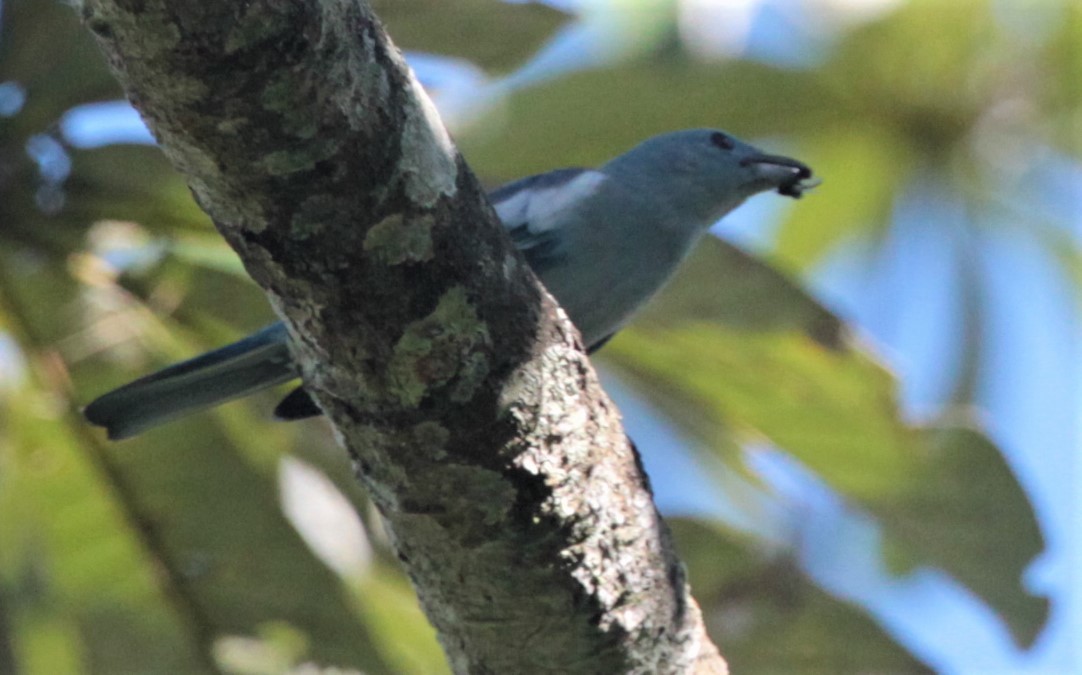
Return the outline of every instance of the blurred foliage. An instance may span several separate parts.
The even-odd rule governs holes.
[[[901,419],[892,376],[848,339],[840,322],[778,273],[725,242],[708,241],[701,245],[674,282],[631,328],[614,339],[602,357],[615,363],[658,406],[706,443],[730,433],[754,443],[762,437],[793,454],[837,490],[880,519],[893,546],[911,564],[932,562],[943,567],[1002,612],[1022,641],[1031,642],[1047,616],[1047,601],[1023,593],[1017,583],[1005,585],[1003,579],[1018,579],[1043,545],[1040,529],[1026,497],[997,448],[979,432],[962,428],[916,428]],[[728,443],[719,443],[715,451],[739,470]],[[980,527],[981,522],[996,522],[997,528]]]
[[[749,554],[746,546],[732,540],[730,535],[701,520],[677,519],[672,522],[673,532],[685,562],[693,573],[695,596],[702,607],[708,628],[728,661],[732,673],[851,673],[866,672],[915,674],[930,672],[918,662],[856,608],[837,601],[810,583],[788,558],[768,560]]]
[[[46,0],[3,0],[0,40],[0,672],[273,672],[311,663],[380,672],[433,673],[446,667],[374,518],[322,423],[268,425],[271,396],[223,407],[122,444],[108,444],[78,416],[78,404],[149,369],[227,341],[268,321],[271,313],[156,149],[125,144],[84,151],[71,146],[59,124],[72,106],[121,96],[94,46],[67,6]],[[1029,643],[1044,623],[1048,605],[1022,590],[1021,573],[1043,546],[1033,512],[998,448],[974,426],[948,409],[935,424],[916,425],[899,411],[894,377],[845,325],[787,276],[813,268],[843,242],[884,238],[901,189],[920,174],[984,203],[998,197],[988,158],[1033,143],[1082,158],[1082,112],[1076,86],[1082,76],[1082,5],[1065,3],[1061,17],[1039,37],[1009,30],[987,0],[947,3],[917,0],[847,31],[813,68],[785,69],[743,59],[702,59],[680,45],[675,24],[652,29],[659,38],[633,59],[502,92],[488,122],[458,134],[472,167],[493,182],[565,165],[593,165],[654,133],[681,127],[721,126],[743,137],[782,139],[826,177],[823,188],[785,213],[768,264],[721,242],[709,241],[635,326],[609,345],[601,356],[725,468],[755,484],[741,445],[768,442],[798,458],[853,506],[877,520],[899,571],[920,564],[944,568],[995,609],[1022,643]],[[676,519],[673,526],[710,629],[737,672],[926,672],[869,614],[822,591],[800,571],[795,554],[717,521]],[[375,6],[402,48],[467,58],[495,80],[524,63],[575,18],[544,6],[483,0],[385,0]],[[291,453],[320,468],[367,522],[374,557],[351,575],[338,575],[308,547],[279,504],[280,460]],[[1034,236],[1076,281],[1082,278],[1082,254],[1054,228],[1034,223]],[[670,3],[649,3],[652,19],[677,16]]]
[[[461,0],[439,3],[428,0],[374,0],[372,7],[382,19],[400,49],[430,53],[465,59],[485,66],[489,72],[507,72],[535,52],[553,32],[569,18],[566,14],[541,4],[512,5],[492,0]],[[437,30],[437,26],[453,26],[453,30]],[[493,39],[493,30],[498,31],[499,39]]]

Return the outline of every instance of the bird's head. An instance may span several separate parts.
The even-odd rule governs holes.
[[[806,191],[819,183],[808,166],[794,159],[766,153],[722,131],[711,129],[695,129],[659,135],[647,140],[607,164],[604,171],[639,189],[648,189],[670,202],[674,208],[693,209],[698,217],[716,221],[754,194],[773,190],[782,195],[798,198]]]

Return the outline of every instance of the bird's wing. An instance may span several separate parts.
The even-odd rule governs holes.
[[[539,273],[562,258],[560,228],[566,218],[582,200],[595,193],[607,177],[599,171],[579,168],[568,168],[528,177],[500,187],[489,194],[490,200],[517,248],[522,252],[535,272]]]

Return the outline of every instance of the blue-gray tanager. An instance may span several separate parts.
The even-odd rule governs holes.
[[[767,154],[720,131],[705,129],[675,132],[651,138],[595,170],[565,169],[525,178],[496,189],[489,198],[517,248],[581,333],[583,342],[592,352],[614,334],[665,284],[708,227],[756,193],[772,190],[795,198],[814,185],[810,168],[796,160]],[[295,379],[299,372],[291,358],[285,326],[277,322],[238,342],[152,374],[98,398],[84,409],[88,421],[106,428],[111,439],[123,439],[182,415]],[[321,413],[303,389],[297,389],[276,408],[278,418],[293,419]]]

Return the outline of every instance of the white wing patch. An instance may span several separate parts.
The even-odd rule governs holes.
[[[588,170],[580,173],[567,182],[550,185],[531,186],[527,180],[523,188],[511,194],[504,199],[495,203],[494,208],[507,229],[514,229],[525,226],[531,234],[538,235],[548,231],[560,223],[562,214],[573,207],[578,203],[596,193],[607,178],[601,171]]]

